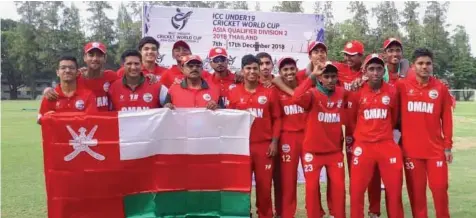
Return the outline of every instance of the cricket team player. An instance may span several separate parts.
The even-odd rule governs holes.
[[[115,111],[139,111],[162,107],[165,103],[168,89],[160,83],[155,83],[151,84],[146,81],[142,65],[143,62],[141,52],[134,50],[127,50],[122,54],[121,59],[123,66],[123,70],[124,74],[121,79],[119,79],[113,82],[108,92],[110,103],[110,110]]]

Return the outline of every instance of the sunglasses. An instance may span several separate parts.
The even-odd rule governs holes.
[[[227,58],[223,56],[218,56],[220,57],[216,57],[212,59],[212,62],[215,63],[223,63],[227,61]]]

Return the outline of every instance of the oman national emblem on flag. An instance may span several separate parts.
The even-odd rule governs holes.
[[[112,112],[93,114],[70,113],[56,114],[42,118],[42,129],[48,212],[49,218],[142,218],[165,217],[249,217],[250,209],[251,174],[249,150],[249,134],[253,118],[248,112],[229,110],[212,111],[201,109],[186,109],[182,110],[154,109],[140,112]]]

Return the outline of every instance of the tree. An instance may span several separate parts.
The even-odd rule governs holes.
[[[20,87],[24,86],[23,74],[18,70],[19,66],[19,62],[17,61],[17,57],[15,51],[13,50],[15,46],[12,42],[14,42],[16,38],[20,37],[17,30],[18,22],[10,19],[1,19],[1,44],[2,42],[1,51],[1,74],[2,80],[6,80],[10,94],[10,99],[17,99],[17,92]]]
[[[227,8],[229,2],[217,1],[160,1],[155,3],[159,4],[157,5],[169,6],[188,7],[208,8]]]
[[[107,2],[103,1],[94,2],[87,2],[88,7],[87,11],[93,14],[87,21],[88,29],[92,34],[89,38],[89,41],[98,41],[103,43],[108,47],[108,52],[106,64],[106,68],[112,69],[116,69],[118,66],[115,60],[115,54],[117,49],[114,43],[116,36],[115,32],[113,28],[115,22],[106,16],[106,11],[112,9],[111,5]]]
[[[278,5],[274,6],[273,5],[272,11],[277,12],[303,12],[302,3],[302,1],[282,1],[278,2]]]
[[[463,26],[458,25],[454,30],[454,34],[451,38],[451,52],[452,50],[451,62],[449,63],[450,73],[445,75],[452,83],[454,88],[459,89],[471,88],[476,86],[476,75],[473,73],[476,71],[476,67],[474,59],[471,55],[469,40],[469,36]],[[475,92],[462,92],[463,96],[462,97],[466,100],[470,99]],[[455,96],[459,99],[462,96]]]
[[[72,3],[70,7],[64,8],[62,18],[60,25],[60,31],[65,42],[59,46],[63,46],[59,49],[61,50],[63,54],[67,54],[72,55],[78,58],[79,65],[83,65],[83,58],[79,58],[83,56],[83,47],[86,42],[85,35],[81,27],[81,21],[79,13],[79,9]]]
[[[245,1],[235,1],[231,2],[230,8],[233,9],[244,10],[248,10],[248,3]]]
[[[369,12],[366,7],[364,3],[360,1],[351,1],[347,9],[349,10],[352,15],[352,19],[351,19],[349,24],[353,26],[352,30],[346,29],[345,32],[347,32],[345,36],[347,40],[358,40],[362,42],[366,47],[366,51],[373,52],[377,51],[368,48],[374,48],[376,43],[376,35],[370,35],[370,31],[368,19],[367,19]]]
[[[36,89],[36,80],[39,76],[41,63],[38,58],[40,50],[40,47],[36,40],[37,29],[39,28],[41,21],[41,13],[40,9],[44,2],[15,2],[17,8],[17,12],[21,17],[16,30],[18,34],[14,35],[13,41],[11,42],[12,46],[10,50],[12,57],[16,57],[16,61],[17,65],[15,65],[18,73],[24,78],[25,82],[30,88],[32,90]],[[32,91],[32,99],[36,98],[36,93]]]
[[[257,1],[255,5],[255,11],[261,11],[260,2]]]
[[[419,21],[419,16],[417,11],[420,5],[418,2],[412,1],[408,1],[404,3],[404,9],[401,14],[402,18],[402,22],[400,24],[406,32],[406,36],[402,38],[404,46],[403,52],[405,57],[410,58],[413,52],[416,48],[420,47],[423,41],[423,34],[422,27]]]
[[[122,2],[118,10],[118,14],[116,22],[117,26],[118,51],[116,55],[116,60],[119,64],[122,52],[128,49],[135,49],[140,41],[140,32],[135,31],[133,24],[134,24],[132,19],[126,8]]]
[[[384,2],[379,3],[376,7],[372,8],[372,15],[376,17],[377,21],[377,27],[372,31],[375,38],[374,44],[367,46],[369,50],[377,51],[381,46],[384,40],[390,37],[402,38],[399,30],[399,14],[394,2],[386,1],[382,1]]]
[[[423,22],[424,29],[424,40],[423,44],[428,48],[432,49],[435,55],[434,66],[434,72],[439,76],[443,76],[447,72],[448,68],[449,58],[451,53],[449,41],[449,32],[445,29],[449,26],[446,23],[446,14],[450,3],[446,2],[441,3],[439,2],[433,1],[428,4],[426,9]]]

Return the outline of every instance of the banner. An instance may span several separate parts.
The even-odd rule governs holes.
[[[240,68],[241,57],[246,54],[254,54],[264,51],[277,56],[274,58],[279,59],[284,56],[291,56],[302,60],[299,67],[303,68],[308,62],[307,48],[311,41],[324,41],[324,16],[315,14],[289,13],[279,12],[263,12],[239,10],[226,10],[207,8],[165,7],[149,5],[144,5],[143,12],[143,36],[153,36],[161,43],[161,54],[157,61],[165,67],[175,63],[171,56],[172,44],[179,40],[186,41],[190,46],[193,53],[199,55],[205,59],[210,49],[217,46],[226,48],[232,61],[231,68]]]
[[[61,113],[43,117],[42,129],[48,212],[49,218],[80,217],[97,218],[112,217],[116,218],[127,217],[134,218],[157,217],[224,217],[249,217],[250,208],[251,170],[249,151],[249,134],[253,118],[249,112],[230,110],[180,109],[172,111],[168,109],[152,109],[139,112],[105,112],[98,114],[85,115],[80,113]]]

